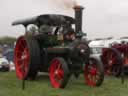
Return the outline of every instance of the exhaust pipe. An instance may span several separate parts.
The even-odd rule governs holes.
[[[80,31],[82,31],[82,19],[83,11],[84,7],[78,5],[74,7],[75,13],[75,21],[76,19],[75,25],[75,29],[76,33]]]
[[[75,13],[75,32],[78,33],[82,33],[82,19],[83,11],[84,7],[78,5],[74,7]],[[80,35],[80,37],[81,37],[81,36]]]

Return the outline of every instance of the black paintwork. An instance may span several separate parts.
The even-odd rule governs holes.
[[[30,24],[43,25],[44,24],[52,26],[57,26],[69,24],[74,24],[75,23],[75,19],[69,16],[54,14],[47,14],[45,15],[41,15],[27,19],[19,20],[12,23],[12,25],[18,25],[22,24],[22,25],[26,26]]]

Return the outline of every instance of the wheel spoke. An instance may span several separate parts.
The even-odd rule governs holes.
[[[22,51],[24,50],[24,45],[23,47],[22,42],[23,41],[19,42],[19,49],[17,50]]]
[[[95,84],[96,80],[96,75],[94,75],[93,77],[93,81]]]
[[[95,80],[95,76],[94,75],[90,75],[90,85],[93,86],[94,86]]]
[[[21,43],[22,46],[21,46],[23,49],[26,48],[26,41],[24,40],[22,40]]]
[[[18,51],[20,50],[16,51],[16,54],[21,54],[22,52],[23,51]]]
[[[106,70],[107,68],[107,71],[108,75],[112,74],[115,69],[113,69],[113,66],[118,63],[117,60],[117,56],[114,52],[110,51],[110,57],[108,59],[108,64]]]
[[[100,76],[97,74],[95,77],[97,82],[99,80]]]
[[[22,61],[24,59],[20,58],[16,58],[17,62]]]
[[[18,67],[19,70],[23,72],[24,72],[24,65],[22,64],[21,63]]]
[[[57,67],[58,72],[59,71],[61,67],[61,65],[60,63]]]
[[[62,80],[63,78],[63,70],[59,70],[59,75]]]

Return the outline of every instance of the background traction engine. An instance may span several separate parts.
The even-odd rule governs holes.
[[[109,74],[116,76],[120,76],[122,72],[126,72],[127,74],[128,70],[127,71],[128,67],[128,43],[122,42],[123,43],[111,44],[110,48],[104,48],[102,54],[102,61],[104,65],[106,74],[111,75]]]
[[[76,6],[74,7],[75,13],[75,18],[70,17],[68,16],[52,14],[41,15],[36,17],[24,20],[20,20],[12,23],[15,25],[23,24],[26,29],[26,33],[24,36],[20,36],[17,40],[15,48],[15,60],[14,60],[16,68],[16,74],[18,78],[22,80],[27,79],[35,79],[37,75],[38,72],[48,72],[49,74],[51,85],[55,88],[64,88],[68,82],[69,79],[72,74],[76,77],[78,77],[81,72],[84,72],[85,81],[87,85],[94,86],[99,86],[102,84],[104,77],[104,72],[102,64],[98,58],[93,58],[95,57],[90,56],[90,51],[87,41],[81,38],[85,35],[82,31],[82,12],[83,8],[80,6]],[[30,28],[29,33],[27,29],[29,24],[35,24]],[[73,30],[72,25],[75,25],[75,30]]]

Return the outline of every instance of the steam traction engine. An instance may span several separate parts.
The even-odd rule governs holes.
[[[22,24],[26,29],[26,33],[24,36],[20,36],[17,40],[15,48],[15,60],[14,60],[16,68],[16,74],[18,78],[22,80],[31,79],[35,79],[37,75],[38,72],[49,72],[50,82],[51,80],[51,85],[55,88],[64,88],[66,85],[69,79],[72,74],[76,77],[78,77],[81,72],[84,72],[84,75],[86,83],[87,84],[91,86],[99,86],[102,84],[104,77],[104,72],[102,64],[98,58],[93,58],[95,57],[90,56],[90,49],[89,49],[87,41],[81,38],[85,35],[82,31],[82,12],[83,8],[81,6],[77,6],[73,9],[75,9],[75,18],[69,17],[69,16],[50,14],[46,15],[42,15],[32,18],[24,20],[13,22],[12,26],[13,25],[17,25]],[[27,32],[27,26],[31,24],[33,24],[37,27],[31,27],[31,32]],[[75,30],[71,27],[75,24]]]
[[[120,42],[111,44],[109,48],[103,48],[102,56],[100,57],[102,57],[102,61],[104,65],[105,69],[105,72],[110,75],[110,74],[116,76],[120,76],[123,70],[123,72],[128,72],[127,69],[128,71],[128,43],[124,41],[119,40],[121,41]]]

